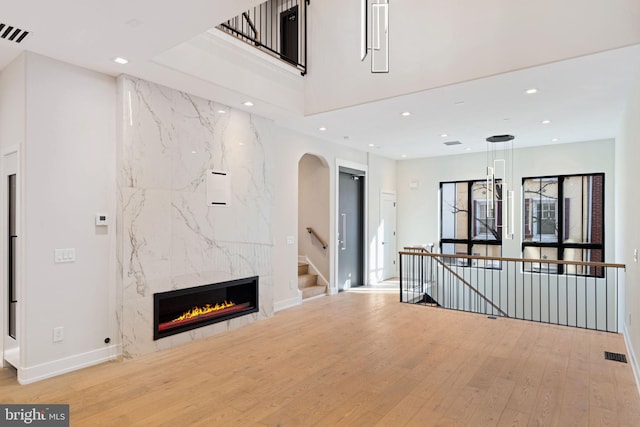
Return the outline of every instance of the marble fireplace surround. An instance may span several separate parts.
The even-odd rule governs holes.
[[[269,158],[272,154],[265,136],[269,134],[269,121],[238,110],[136,78],[120,75],[118,82],[119,114],[117,226],[118,291],[119,319],[124,357],[133,357],[211,336],[273,315],[273,243],[271,224],[273,181]],[[259,311],[157,340],[153,339],[153,294],[259,275]],[[228,207],[213,207],[206,204],[206,173],[212,169],[226,171],[230,174],[231,199]]]

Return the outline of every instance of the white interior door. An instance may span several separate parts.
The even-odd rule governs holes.
[[[383,263],[382,275],[381,280],[392,278],[397,276],[397,269],[396,226],[396,195],[391,193],[381,193],[381,210],[380,219],[382,231],[381,235],[382,239],[380,243],[380,251],[382,255]]]

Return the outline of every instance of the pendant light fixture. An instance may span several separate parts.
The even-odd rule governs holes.
[[[515,191],[510,189],[513,184],[513,135],[495,135],[486,138],[487,144],[486,191],[487,213],[487,219],[496,218],[496,224],[497,228],[501,229],[505,239],[514,239],[515,207]],[[496,215],[496,205],[499,203],[503,213],[500,217]],[[499,188],[499,197],[497,197],[498,180],[500,181]]]
[[[389,73],[389,0],[361,0],[361,34],[360,57],[361,61],[365,60],[369,51],[371,51],[371,73]]]

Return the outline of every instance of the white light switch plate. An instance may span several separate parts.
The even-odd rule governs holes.
[[[63,249],[55,249],[54,254],[54,259],[56,263],[74,262],[76,259],[75,248],[67,248]]]

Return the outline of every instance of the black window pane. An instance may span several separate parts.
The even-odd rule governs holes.
[[[564,243],[591,243],[602,244],[603,240],[604,184],[603,175],[588,175],[584,176],[573,176],[564,178]]]
[[[468,219],[469,215],[468,198],[468,183],[463,182],[457,183],[443,183],[441,186],[441,207],[442,229],[441,238],[448,239],[468,239]]]

